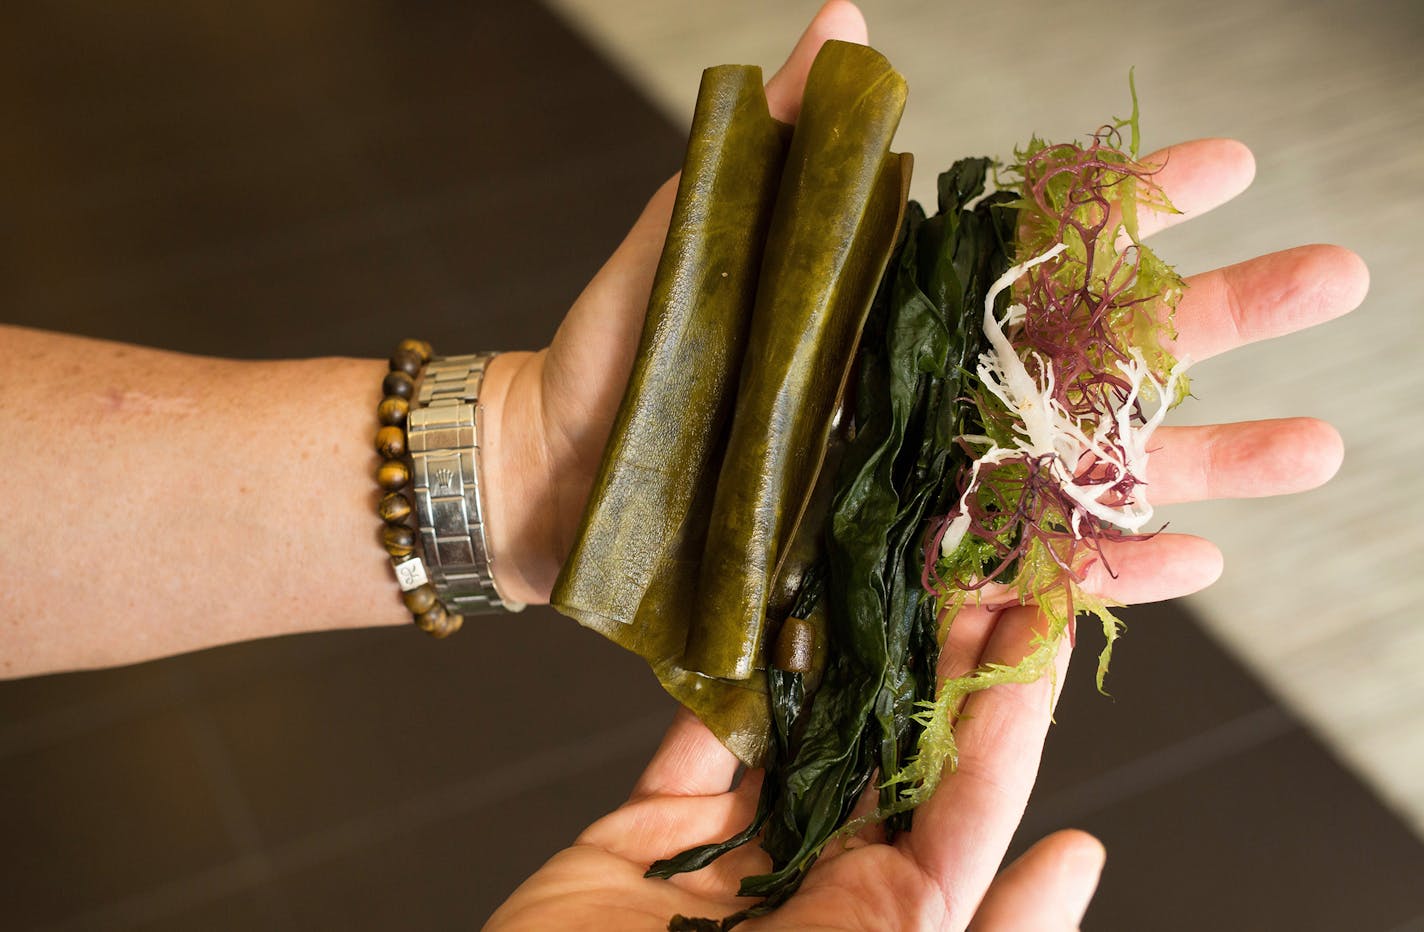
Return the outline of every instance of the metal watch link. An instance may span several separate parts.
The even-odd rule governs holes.
[[[425,567],[437,595],[450,611],[462,615],[523,610],[524,604],[503,599],[495,584],[484,519],[480,447],[483,410],[478,401],[485,369],[494,353],[432,358],[426,366],[407,420],[408,449],[412,460],[412,490]]]

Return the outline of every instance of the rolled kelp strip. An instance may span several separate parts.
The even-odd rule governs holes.
[[[638,353],[574,547],[554,587],[554,607],[641,655],[645,644],[665,636],[635,622],[645,594],[682,550],[692,550],[694,563],[700,554],[705,521],[692,517],[700,490],[713,488],[745,345],[763,251],[791,128],[770,118],[758,67],[721,65],[704,73],[669,231],[656,274]]]
[[[795,534],[820,471],[839,400],[845,388],[861,329],[897,237],[908,190],[911,158],[888,152],[906,97],[906,83],[881,54],[865,46],[833,41],[825,43],[811,68],[769,232],[729,438],[715,492],[691,628],[681,666],[714,677],[745,681],[761,663],[767,607],[780,563]]]
[[[677,665],[685,646],[709,514],[751,318],[761,261],[792,128],[770,117],[759,67],[720,65],[704,72],[668,235],[658,266],[637,357],[574,545],[552,592],[553,607],[646,659],[668,692],[699,715],[727,746],[748,762],[761,757],[769,724],[764,684],[727,684],[688,673]]]

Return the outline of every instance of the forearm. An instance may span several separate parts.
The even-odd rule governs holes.
[[[0,675],[11,676],[130,662],[233,641],[293,632],[409,622],[376,533],[373,436],[384,363],[372,360],[326,359],[250,363],[206,358],[17,328],[0,327],[0,342],[12,364],[0,372],[0,418],[9,493],[0,552]]]

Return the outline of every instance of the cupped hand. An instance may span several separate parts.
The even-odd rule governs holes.
[[[916,814],[916,830],[887,845],[868,832],[844,845],[834,842],[813,867],[801,889],[775,912],[736,927],[740,930],[902,930],[963,929],[972,915],[976,932],[1066,932],[1076,929],[1093,893],[1104,862],[1103,846],[1086,833],[1066,829],[1045,838],[994,878],[1003,851],[996,838],[980,836],[977,822],[997,827],[1002,807],[1015,805],[992,780],[997,772],[1027,772],[1031,783],[1049,700],[1041,683],[1024,693],[981,702],[978,713],[994,715],[995,727],[1017,732],[1020,740],[992,746],[979,738],[966,743],[960,773],[946,780],[934,800],[945,804]],[[760,784],[759,774],[750,774],[736,790],[726,791],[737,762],[691,714],[681,710],[627,803],[589,828],[518,888],[488,921],[487,932],[573,928],[627,932],[665,929],[673,916],[720,919],[756,902],[734,896],[740,877],[767,870],[768,858],[753,845],[736,850],[699,872],[662,880],[642,877],[650,862],[694,843],[733,835],[751,818]],[[1010,640],[1027,638],[1027,626],[1001,625],[989,650],[1013,651]],[[1001,789],[1016,796],[1017,785]]]

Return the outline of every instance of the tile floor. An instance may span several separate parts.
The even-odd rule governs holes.
[[[128,11],[105,3],[0,10],[0,187],[12,200],[0,218],[0,321],[233,356],[378,355],[415,320],[440,345],[538,346],[681,152],[681,130],[650,98],[546,8],[531,4],[260,4],[224,14],[173,1]],[[452,929],[476,926],[525,875],[626,794],[673,709],[639,663],[551,612],[538,609],[437,645],[406,631],[368,630],[249,643],[117,670],[0,683],[0,926],[9,929]],[[1179,606],[1133,611],[1108,700],[1094,695],[1085,665],[1070,678],[1023,838],[1073,823],[1101,834],[1113,854],[1085,929],[1401,930],[1424,921],[1424,846],[1283,704]],[[22,529],[4,528],[3,546],[14,546]]]

